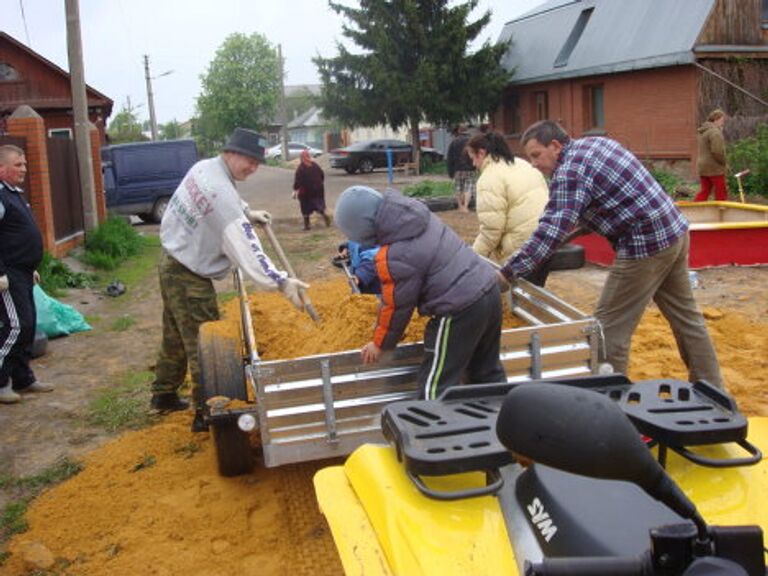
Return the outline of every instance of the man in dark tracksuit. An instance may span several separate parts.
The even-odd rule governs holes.
[[[5,145],[0,147],[0,404],[18,403],[22,397],[16,392],[46,392],[52,390],[51,386],[37,382],[34,374],[29,365],[35,332],[36,314],[33,296],[34,278],[43,253],[42,238],[34,219],[29,205],[21,194],[20,186],[26,174],[26,161],[23,151],[15,146]]]
[[[335,214],[337,225],[350,240],[366,245],[381,245],[375,259],[376,268],[382,287],[382,301],[373,338],[361,351],[364,364],[378,361],[382,350],[392,349],[397,345],[416,307],[421,315],[432,316],[425,329],[424,342],[425,354],[419,373],[420,398],[435,399],[448,387],[463,383],[493,383],[506,381],[506,375],[499,358],[502,315],[500,292],[495,271],[422,203],[393,191],[381,193],[365,186],[354,186],[344,191],[336,205]]]

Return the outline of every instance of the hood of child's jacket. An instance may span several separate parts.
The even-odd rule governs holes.
[[[384,193],[384,200],[376,216],[376,225],[379,244],[383,245],[413,238],[423,234],[427,227],[431,213],[424,203],[414,199],[406,197],[397,192],[388,191]]]
[[[703,134],[708,131],[713,130],[718,130],[717,126],[711,122],[707,121],[702,124],[698,129],[698,134]]]

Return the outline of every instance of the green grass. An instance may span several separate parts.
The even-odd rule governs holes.
[[[221,304],[224,304],[232,300],[237,298],[239,295],[237,291],[232,290],[228,291],[219,292],[217,295],[218,302]]]
[[[201,445],[194,441],[189,442],[176,448],[174,452],[181,455],[186,459],[192,458],[193,456],[201,450]]]
[[[155,418],[148,409],[150,395],[149,384],[155,376],[150,371],[126,372],[114,382],[108,383],[89,404],[87,420],[90,424],[114,432],[125,430],[142,428],[154,422]]]
[[[144,454],[139,462],[132,467],[131,472],[137,472],[144,469],[151,467],[155,465],[157,461],[155,456],[151,454]]]
[[[114,320],[110,328],[111,331],[116,332],[121,332],[127,330],[135,324],[135,319],[128,315],[124,315]]]
[[[58,483],[78,473],[82,470],[82,464],[67,458],[62,458],[49,468],[35,475],[21,478],[16,478],[6,475],[0,476],[0,489],[17,489],[37,491],[50,485]]]
[[[141,284],[149,275],[155,271],[161,247],[159,236],[142,236],[141,238],[143,249],[137,254],[123,262],[116,267],[108,272],[97,272],[96,277],[100,283],[108,283],[118,278],[129,289],[133,288]]]
[[[25,532],[28,526],[25,515],[30,502],[43,490],[48,487],[59,483],[79,473],[83,468],[81,463],[63,457],[50,467],[35,475],[19,478],[6,475],[0,475],[0,489],[10,494],[11,499],[0,511],[0,546],[14,535]],[[0,552],[0,567],[9,554]]]
[[[412,185],[406,186],[403,190],[403,194],[407,196],[424,198],[429,197],[453,196],[454,192],[454,186],[453,182],[449,180],[445,181],[440,181],[426,180]]]

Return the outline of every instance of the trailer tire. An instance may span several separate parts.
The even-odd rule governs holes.
[[[214,396],[225,396],[231,399],[247,400],[241,350],[239,342],[236,338],[230,337],[222,330],[217,328],[222,322],[209,322],[201,325],[198,340],[198,358],[200,366],[202,395],[203,402]],[[254,459],[248,434],[238,428],[236,417],[219,419],[210,422],[219,472],[223,476],[229,477],[248,473],[253,469]]]
[[[221,321],[203,323],[200,327],[198,341],[198,359],[200,367],[203,402],[214,396],[225,396],[231,399],[242,400],[247,400],[241,348],[237,337],[229,336],[225,329],[220,328],[227,325]]]

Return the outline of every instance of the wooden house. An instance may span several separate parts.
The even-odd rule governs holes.
[[[514,150],[520,151],[519,139],[524,129],[539,119],[551,119],[559,122],[574,136],[605,135],[620,141],[640,158],[691,174],[696,162],[696,129],[713,108],[723,108],[731,117],[726,126],[726,138],[748,136],[758,124],[768,121],[768,0],[551,0],[505,25],[499,40],[510,44],[502,62],[512,78],[492,119],[495,128],[505,132]]]
[[[0,131],[2,131],[4,120],[20,106],[27,105],[36,111],[44,120],[46,129],[49,136],[72,138],[74,130],[74,122],[69,74],[48,60],[4,32],[0,32]],[[96,127],[99,133],[101,143],[106,145],[106,126],[113,107],[113,101],[105,95],[90,87],[86,87],[89,119]]]

